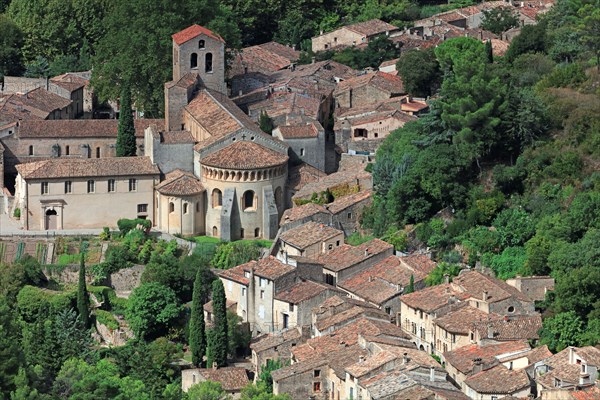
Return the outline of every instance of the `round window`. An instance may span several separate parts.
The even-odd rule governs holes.
[[[509,306],[507,310],[509,313],[513,313],[515,310],[516,309],[512,306]]]

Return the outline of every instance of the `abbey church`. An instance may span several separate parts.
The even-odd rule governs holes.
[[[248,238],[273,238],[276,234],[279,220],[285,209],[286,187],[288,179],[288,145],[263,131],[228,98],[225,80],[225,42],[220,36],[201,26],[194,25],[173,35],[173,80],[165,84],[165,120],[137,120],[138,157],[125,158],[103,157],[115,148],[107,144],[98,145],[95,157],[69,156],[83,145],[72,144],[63,149],[65,141],[56,139],[58,149],[65,156],[40,158],[36,161],[16,164],[15,200],[12,209],[20,208],[22,228],[31,230],[115,227],[118,218],[150,218],[157,229],[174,234],[213,236],[227,241]],[[70,132],[69,139],[103,135],[82,126],[92,121],[45,121],[42,136],[50,131]],[[29,156],[35,156],[32,144]]]

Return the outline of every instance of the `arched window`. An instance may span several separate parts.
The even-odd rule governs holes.
[[[243,198],[243,209],[246,210],[251,210],[256,208],[255,199],[255,195],[254,191],[249,190],[244,193]]]
[[[212,207],[214,208],[222,206],[222,192],[218,189],[214,189],[212,193]]]
[[[213,226],[212,231],[212,236],[214,237],[218,237],[218,228],[215,226]]]
[[[200,49],[204,49],[205,47],[205,40],[199,40],[198,44],[198,48]]]
[[[255,238],[261,237],[260,236],[260,228],[255,228],[254,234]]]
[[[175,206],[173,202],[169,202],[169,213],[173,213],[175,210]]]
[[[198,66],[198,57],[196,53],[192,53],[190,57],[190,68],[197,68]]]
[[[213,72],[213,57],[212,53],[208,52],[210,53],[206,53],[205,60],[205,72]]]
[[[183,213],[186,214],[188,213],[188,203],[184,203],[183,206]]]

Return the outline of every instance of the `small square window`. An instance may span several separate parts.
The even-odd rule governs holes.
[[[292,312],[294,311],[294,305],[295,304],[291,303],[289,305],[289,311]]]
[[[143,214],[147,213],[148,208],[148,204],[137,204],[138,214]]]
[[[48,182],[42,182],[41,185],[41,195],[48,194],[49,190],[49,186]]]
[[[245,296],[246,294],[246,288],[244,287],[243,286],[241,292],[242,296]]]
[[[265,293],[264,289],[263,291],[262,289],[260,292],[260,298],[263,299],[264,299]]]
[[[313,371],[313,375],[315,378],[319,378],[321,374],[321,371],[319,370],[315,370]]]
[[[328,246],[328,250],[332,250],[333,248],[333,244],[329,244]]]
[[[352,218],[352,213],[350,212],[348,213],[347,214],[347,218],[350,219]]]

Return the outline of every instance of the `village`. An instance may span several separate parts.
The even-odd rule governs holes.
[[[218,382],[226,395],[245,399],[244,389],[269,375],[269,393],[282,399],[363,400],[432,400],[599,399],[600,348],[591,345],[550,347],[541,340],[542,313],[558,282],[550,273],[503,278],[479,260],[467,263],[467,257],[451,262],[439,256],[415,225],[408,224],[395,235],[379,238],[365,231],[362,222],[380,187],[373,171],[379,149],[393,132],[428,115],[432,98],[412,96],[397,68],[399,58],[383,61],[378,68],[355,69],[330,59],[317,60],[323,52],[365,48],[382,37],[402,53],[434,48],[453,38],[470,38],[491,48],[493,57],[503,57],[523,27],[533,25],[554,6],[551,0],[517,2],[493,1],[453,9],[414,22],[412,27],[395,26],[377,18],[348,25],[311,37],[312,60],[302,63],[300,49],[273,41],[232,52],[218,32],[196,24],[172,34],[172,80],[164,83],[164,119],[146,118],[143,112],[123,101],[100,102],[94,91],[91,71],[71,72],[48,78],[5,76],[0,90],[0,262],[17,262],[25,253],[43,265],[54,265],[61,256],[71,264],[93,263],[82,248],[92,236],[94,263],[123,262],[110,239],[122,233],[132,253],[125,266],[87,277],[99,343],[107,348],[121,346],[139,332],[124,319],[107,315],[108,296],[90,288],[99,282],[125,299],[148,282],[142,270],[168,252],[190,258],[221,244],[256,243],[256,256],[226,267],[210,265],[210,273],[223,287],[225,302],[206,294],[200,312],[207,329],[217,327],[223,306],[237,323],[233,328],[250,334],[248,346],[229,355],[224,363],[213,361],[215,355],[197,360],[179,357],[176,383],[184,394],[205,381]],[[485,11],[511,8],[519,25],[497,35],[481,27]],[[134,115],[135,155],[118,157],[119,115]],[[451,205],[434,214],[446,230],[457,218]],[[144,239],[127,239],[128,230]],[[187,276],[189,298],[193,276]],[[183,308],[194,313],[191,300]],[[184,343],[182,353],[194,352]],[[168,242],[178,249],[165,250]]]

